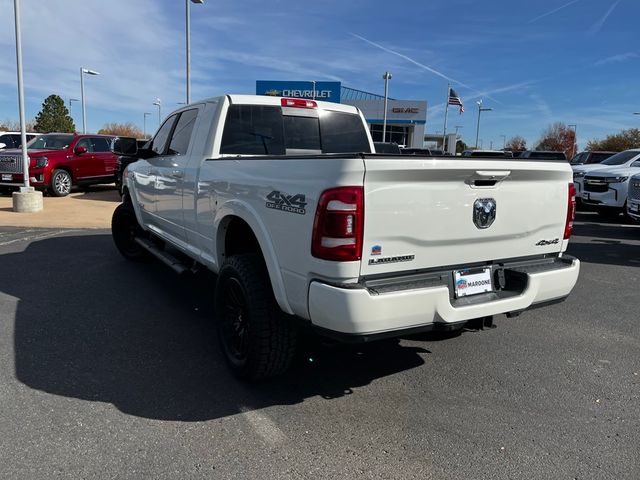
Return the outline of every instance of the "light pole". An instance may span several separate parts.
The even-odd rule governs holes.
[[[146,138],[146,117],[152,114],[148,112],[144,112],[143,117],[143,138],[147,139]]]
[[[84,83],[84,74],[91,75],[100,75],[99,72],[82,67],[80,68],[81,86],[81,97],[82,111],[83,129],[83,133],[87,134],[86,133],[86,110],[85,106]]]
[[[383,125],[383,136],[382,141],[386,143],[386,127],[387,119],[388,97],[388,81],[392,78],[392,74],[388,71],[383,74],[384,84],[384,102]]]
[[[456,137],[457,139],[458,131],[459,129],[463,128],[463,126],[457,125],[455,127],[455,131]]]
[[[186,10],[186,101],[188,105],[191,101],[190,86],[190,1],[195,4],[203,4],[205,0],[185,0]]]
[[[20,5],[19,0],[14,0],[14,13],[15,25],[16,47],[16,61],[19,103],[19,117],[20,123],[21,143],[23,167],[23,185],[20,192],[27,193],[30,187],[28,170],[29,164],[29,160],[27,151],[26,129],[24,107],[24,88],[23,79],[22,56],[20,17]]]
[[[158,125],[160,128],[161,118],[161,102],[160,98],[157,98],[153,105],[158,107]]]
[[[481,112],[486,111],[492,111],[492,108],[483,108],[482,105],[483,103],[482,98],[480,101],[476,102],[478,106],[478,110],[477,127],[476,138],[475,147],[477,150],[478,146],[479,136],[480,124],[480,120]]]
[[[313,100],[315,100],[316,96],[316,81],[314,80],[315,81],[311,81],[312,85],[312,90]]]
[[[577,142],[577,124],[569,124],[568,126],[569,128],[573,127],[574,131],[574,138],[572,144],[571,153],[572,151],[571,157],[570,159],[574,157],[577,152],[576,150]]]
[[[72,106],[73,102],[77,102],[81,100],[73,98],[69,98],[69,115],[73,120],[73,117],[71,112],[72,110]]]
[[[503,140],[503,152],[506,148],[506,135],[502,134],[500,136]]]

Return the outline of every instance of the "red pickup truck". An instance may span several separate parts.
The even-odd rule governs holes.
[[[110,150],[114,136],[98,135],[84,135],[61,133],[41,134],[29,142],[27,148],[30,161],[29,170],[30,184],[40,190],[46,190],[54,196],[62,197],[70,193],[72,186],[105,183],[114,183],[117,158]],[[5,190],[23,184],[23,167],[21,149],[7,149],[0,152],[0,189]]]

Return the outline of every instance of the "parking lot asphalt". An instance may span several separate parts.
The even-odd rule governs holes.
[[[640,479],[640,332],[638,290],[640,275],[640,225],[603,223],[595,214],[580,214],[569,252],[583,260],[579,284],[566,302],[511,318],[496,317],[496,328],[447,336],[427,334],[362,346],[336,346],[312,339],[306,343],[290,374],[271,382],[254,385],[240,384],[230,376],[218,351],[212,321],[213,276],[178,277],[160,264],[129,264],[117,254],[107,229],[0,227],[0,478],[224,478],[621,479]]]

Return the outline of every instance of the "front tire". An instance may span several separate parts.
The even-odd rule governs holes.
[[[62,197],[66,196],[70,193],[72,185],[72,179],[70,174],[65,170],[57,169],[53,171],[51,182],[50,190],[53,195],[57,197]]]
[[[228,258],[221,268],[216,287],[215,302],[216,324],[219,341],[226,360],[234,375],[243,380],[254,381],[279,375],[288,369],[294,356],[297,340],[297,334],[289,319],[280,311],[273,294],[267,271],[262,258],[255,254],[243,254]]]
[[[151,258],[150,254],[134,240],[138,237],[143,237],[145,233],[138,222],[132,207],[127,204],[120,204],[115,210],[112,217],[112,237],[117,248],[124,257],[128,260],[138,262],[146,262]]]

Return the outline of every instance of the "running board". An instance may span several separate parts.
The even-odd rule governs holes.
[[[173,270],[179,275],[183,274],[190,271],[188,267],[184,265],[185,264],[169,253],[159,248],[151,241],[147,239],[136,237],[134,241],[151,254]]]

